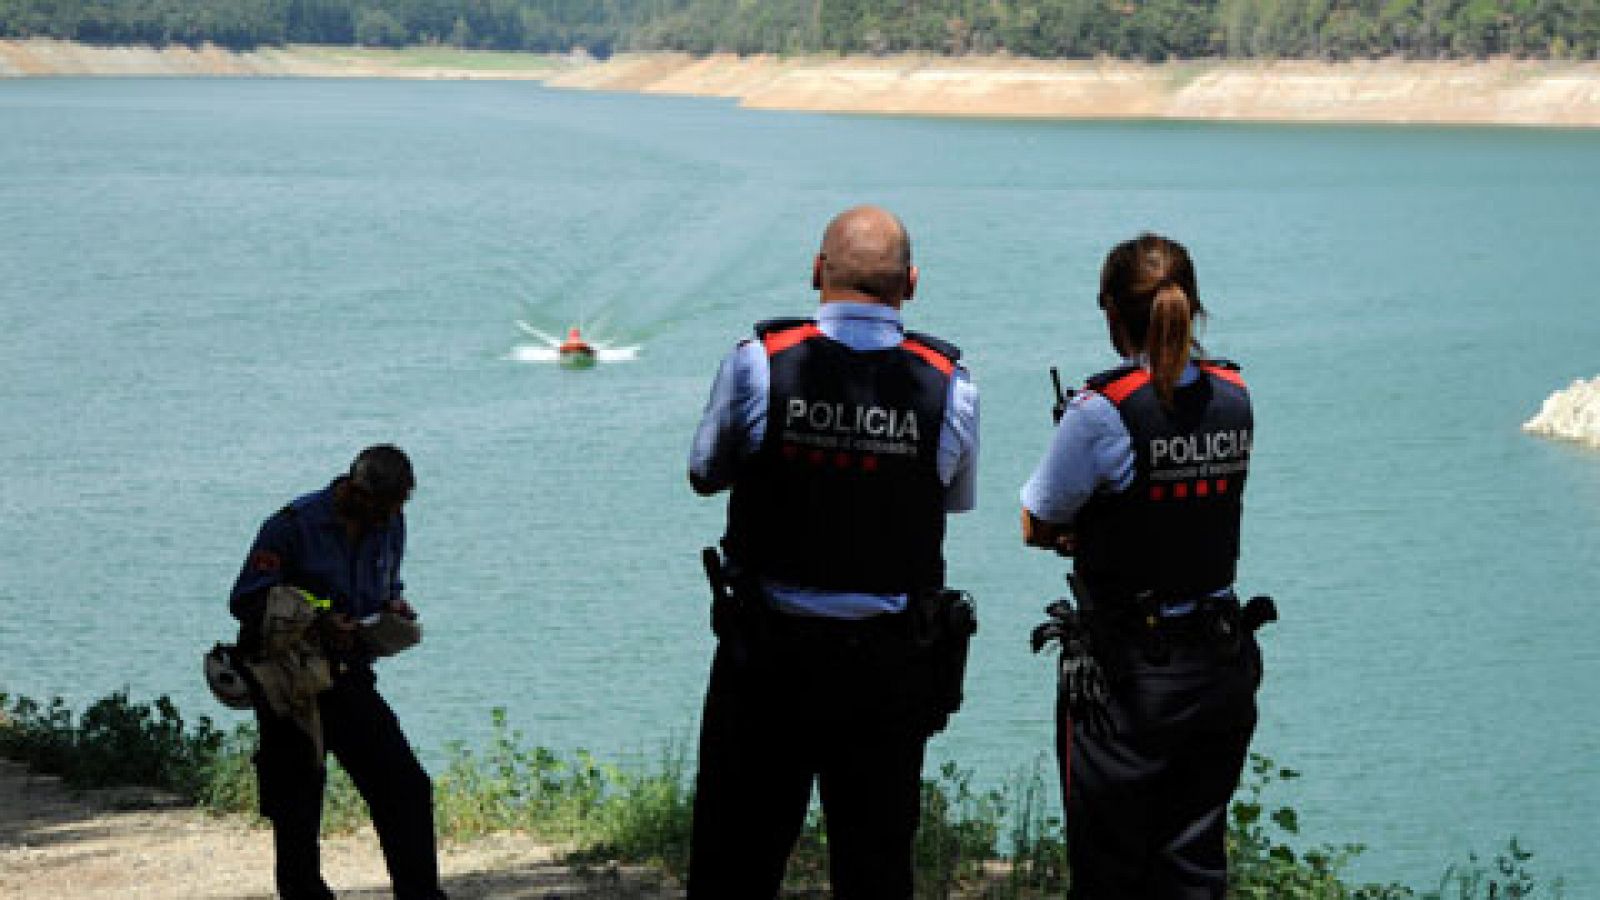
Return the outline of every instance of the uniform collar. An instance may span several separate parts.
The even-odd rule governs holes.
[[[309,495],[305,503],[300,507],[299,512],[312,524],[319,528],[342,531],[345,527],[344,523],[337,515],[335,509],[335,489],[339,484],[348,480],[348,475],[341,475],[332,480],[326,487]],[[391,529],[402,514],[381,525],[369,526],[364,529],[367,534],[381,533]]]
[[[1186,386],[1194,382],[1200,376],[1200,371],[1192,358],[1186,364],[1185,368],[1178,379],[1177,386]],[[1150,366],[1147,354],[1141,353],[1133,356],[1126,356],[1122,359],[1126,365],[1136,366],[1148,370]]]
[[[335,486],[348,476],[338,476],[324,488],[311,494],[300,508],[300,514],[318,527],[324,528],[341,527],[334,509]]]
[[[887,305],[872,303],[835,302],[820,305],[816,320],[820,323],[838,323],[848,321],[865,321],[903,327],[900,311]]]

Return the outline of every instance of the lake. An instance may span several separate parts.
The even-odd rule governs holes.
[[[1600,594],[1600,453],[1523,435],[1518,428],[1552,391],[1600,372],[1594,215],[1600,204],[1600,132],[1122,122],[965,121],[741,111],[725,101],[554,91],[526,83],[61,79],[0,82],[0,691],[86,702],[124,685],[139,699],[169,692],[188,714],[239,720],[212,702],[199,676],[201,651],[232,633],[224,598],[260,520],[298,494],[324,485],[364,444],[394,440],[413,456],[421,483],[409,512],[408,592],[428,623],[423,648],[381,666],[386,694],[433,765],[449,741],[482,742],[498,705],[531,742],[623,760],[653,759],[665,741],[692,739],[711,646],[697,550],[721,532],[722,502],[693,497],[684,479],[687,450],[718,360],[760,318],[808,313],[810,260],[828,217],[860,201],[884,204],[905,218],[924,278],[907,320],[961,345],[984,399],[979,509],[951,521],[950,580],[974,593],[981,612],[964,711],[930,749],[995,784],[1050,750],[1051,665],[1027,653],[1027,632],[1062,588],[1062,561],[1019,546],[1016,494],[1049,440],[1049,365],[1073,381],[1112,362],[1094,300],[1100,263],[1110,245],[1148,228],[1186,242],[1196,260],[1212,352],[1239,360],[1255,393],[1258,424],[1239,587],[1277,596],[1283,620],[1262,635],[1269,666],[1256,749],[1306,774],[1278,797],[1297,806],[1308,839],[1369,844],[1357,874],[1427,886],[1470,849],[1490,855],[1515,833],[1576,898],[1600,892],[1592,835],[1600,822],[1600,632],[1592,605]],[[640,347],[638,360],[578,373],[514,360],[521,319],[552,333],[581,322],[589,334]]]

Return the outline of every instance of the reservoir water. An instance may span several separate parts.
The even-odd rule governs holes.
[[[232,632],[224,598],[260,519],[297,494],[323,485],[363,444],[395,440],[414,456],[421,484],[410,509],[409,593],[428,623],[424,647],[381,667],[386,692],[432,763],[450,740],[482,741],[495,705],[534,743],[633,760],[693,733],[711,645],[697,551],[720,532],[722,504],[693,497],[683,479],[687,447],[717,361],[756,319],[809,311],[808,268],[823,223],[847,204],[880,202],[905,217],[924,276],[910,322],[961,344],[984,399],[979,510],[952,521],[950,579],[973,592],[982,612],[965,710],[930,751],[998,783],[1049,747],[1050,665],[1026,652],[1027,631],[1061,586],[1061,562],[1018,545],[1017,492],[1049,439],[1049,365],[1075,380],[1111,360],[1093,302],[1099,263],[1111,243],[1149,228],[1186,241],[1197,260],[1212,352],[1240,360],[1255,392],[1258,424],[1240,588],[1276,594],[1284,621],[1263,635],[1269,669],[1256,748],[1306,773],[1287,793],[1312,840],[1368,843],[1358,874],[1425,885],[1469,850],[1490,854],[1514,833],[1576,897],[1599,896],[1600,676],[1600,453],[1519,433],[1549,392],[1600,373],[1594,214],[1600,207],[1600,132],[1532,130],[927,120],[742,111],[723,101],[561,92],[515,83],[240,80],[14,80],[0,88],[0,690],[83,703],[120,687],[232,722],[199,681],[200,652]],[[640,349],[638,360],[579,372],[515,361],[519,318],[553,333],[571,324]]]

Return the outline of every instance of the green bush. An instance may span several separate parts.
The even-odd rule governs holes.
[[[1360,844],[1324,845],[1297,852],[1289,843],[1300,835],[1298,812],[1288,805],[1269,810],[1262,796],[1270,785],[1300,778],[1298,771],[1281,767],[1263,755],[1251,754],[1243,782],[1229,813],[1228,847],[1230,866],[1230,898],[1241,900],[1386,900],[1412,896],[1408,890],[1398,885],[1347,885],[1342,878],[1342,870],[1364,849]]]
[[[195,799],[196,805],[220,814],[239,813],[254,815],[258,807],[257,783],[251,757],[258,743],[254,723],[239,725],[224,738],[217,752],[205,768],[205,785]]]
[[[59,696],[45,707],[26,697],[16,698],[0,727],[0,755],[26,762],[33,770],[61,776],[71,787],[90,788],[135,785],[171,791],[190,803],[201,799],[209,788],[211,768],[227,739],[204,715],[190,728],[165,694],[152,705],[132,703],[125,688],[92,703],[77,720]],[[0,709],[10,700],[0,693]]]

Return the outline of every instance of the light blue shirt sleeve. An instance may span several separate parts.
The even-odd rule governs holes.
[[[979,442],[979,405],[977,388],[964,368],[957,367],[953,374],[937,452],[938,469],[941,480],[946,484],[945,507],[948,512],[965,512],[975,508]]]
[[[1045,455],[1021,491],[1021,504],[1038,519],[1057,525],[1070,525],[1080,509],[1099,490],[1117,491],[1125,489],[1133,480],[1135,461],[1130,436],[1116,408],[1101,394],[1081,390],[1069,402]]]
[[[770,378],[766,354],[760,342],[748,340],[741,342],[725,357],[712,384],[706,406],[692,443],[688,468],[696,477],[720,490],[732,485],[740,460],[756,451],[764,438],[768,387]]]

